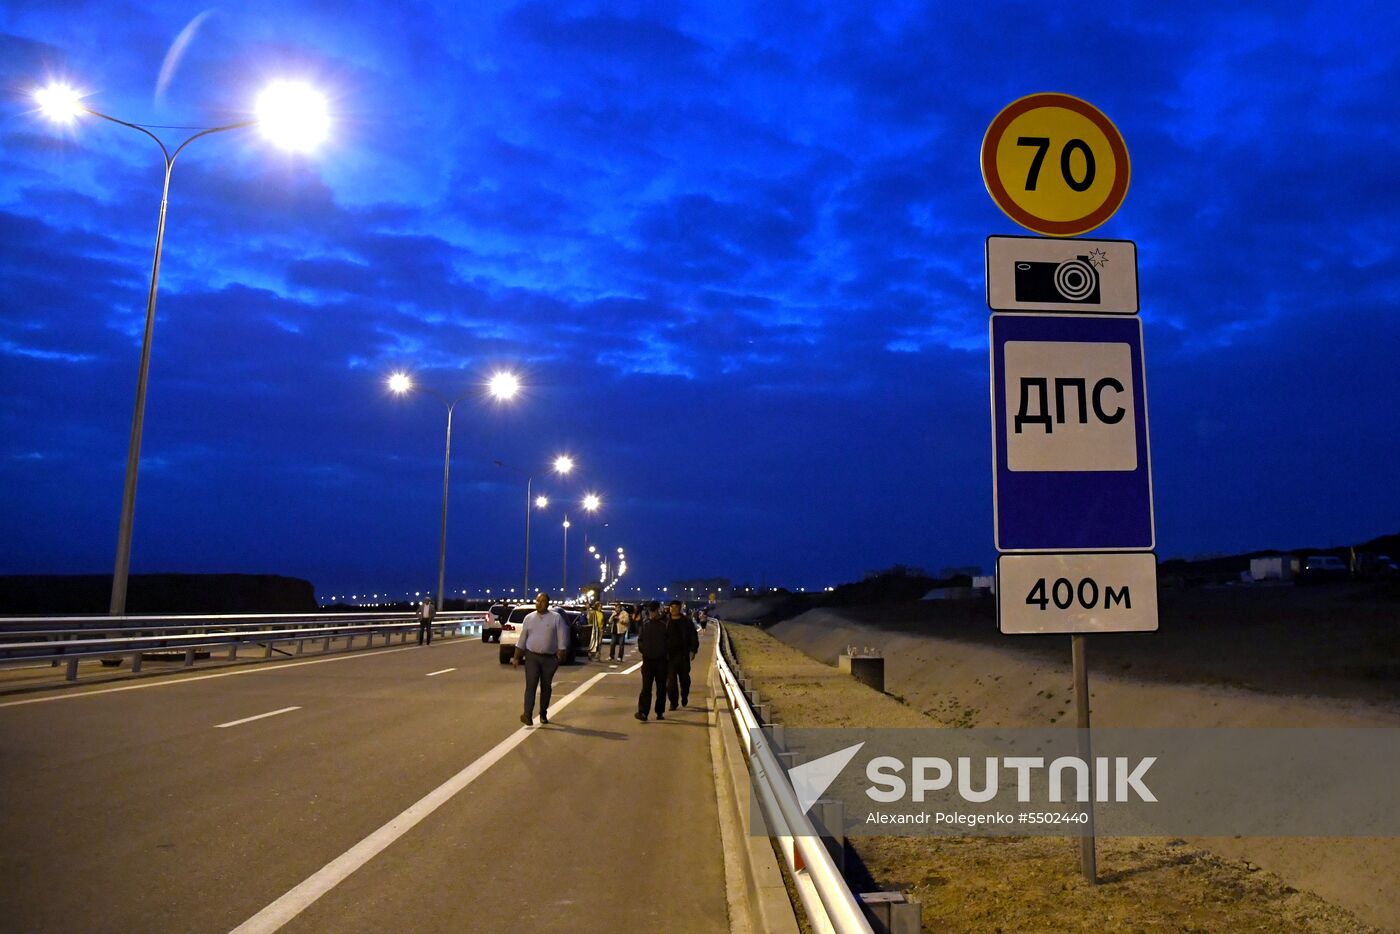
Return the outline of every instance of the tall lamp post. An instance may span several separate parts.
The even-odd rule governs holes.
[[[571,524],[567,514],[565,514],[563,522],[563,582],[561,594],[561,600],[565,598],[568,592],[567,583],[568,531]],[[601,507],[602,501],[600,496],[595,493],[589,493],[584,496],[581,504],[583,509],[590,514],[594,513]]]
[[[527,478],[527,484],[525,504],[525,544],[523,581],[522,594],[528,599],[530,589],[529,581],[530,543],[532,510],[545,510],[549,504],[549,498],[544,495],[533,495],[533,474],[519,469],[496,459],[493,463],[498,467]],[[551,470],[556,474],[563,477],[571,473],[575,466],[575,461],[568,455],[562,454],[555,457],[551,464]]]
[[[153,140],[160,149],[164,163],[164,175],[146,307],[145,322],[124,485],[122,507],[109,610],[110,615],[125,615],[135,503],[159,276],[171,178],[175,159],[193,140],[220,133],[259,125],[265,136],[284,148],[307,151],[319,144],[330,126],[323,97],[304,85],[279,80],[268,87],[257,100],[257,119],[199,130],[172,150],[146,126],[116,118],[86,106],[81,93],[66,85],[52,84],[37,91],[34,96],[43,114],[57,123],[72,124],[79,116],[93,116],[134,130]]]
[[[456,405],[471,395],[475,394],[476,390],[469,390],[450,400],[445,396],[431,389],[415,385],[410,377],[402,373],[396,373],[389,378],[388,383],[391,392],[401,395],[414,391],[429,395],[444,403],[447,412],[445,453],[444,462],[436,604],[438,610],[443,610],[449,481],[453,415]],[[504,401],[514,398],[520,387],[519,379],[513,374],[508,372],[496,372],[487,383],[487,391],[495,400]]]

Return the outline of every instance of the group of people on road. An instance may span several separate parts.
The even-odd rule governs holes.
[[[663,720],[668,700],[671,711],[689,705],[691,663],[700,650],[697,626],[678,600],[672,600],[663,612],[660,602],[654,600],[639,611],[637,646],[642,658],[642,685],[635,718],[647,721],[654,699],[656,719]],[[537,697],[541,724],[549,724],[548,709],[552,694],[552,681],[560,663],[565,661],[570,648],[569,626],[561,613],[551,608],[549,595],[542,592],[536,596],[535,610],[524,617],[511,663],[514,667],[524,666],[526,682],[521,723],[532,726]],[[592,656],[600,658],[604,636],[611,636],[610,659],[625,660],[626,637],[634,623],[627,608],[621,604],[607,617],[597,605],[589,608],[587,617],[592,629]]]
[[[671,711],[689,705],[691,663],[699,651],[699,638],[695,623],[685,612],[680,600],[671,600],[663,615],[659,601],[654,601],[647,605],[637,638],[637,646],[642,658],[642,683],[635,718],[644,723],[651,711],[654,687],[656,719],[663,720],[668,699]]]
[[[609,644],[609,660],[623,661],[625,656],[626,640],[631,624],[631,616],[625,605],[619,604],[611,614],[605,614],[601,605],[593,602],[587,612],[591,635],[590,658],[601,659],[603,644]]]

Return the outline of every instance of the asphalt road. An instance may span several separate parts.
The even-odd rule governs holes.
[[[720,839],[707,732],[704,663],[695,664],[694,707],[645,724],[632,719],[640,677],[604,662],[559,669],[550,726],[525,729],[519,722],[523,672],[498,664],[497,646],[456,638],[427,647],[400,647],[90,688],[0,702],[0,928],[19,931],[319,931],[726,931],[728,926]]]

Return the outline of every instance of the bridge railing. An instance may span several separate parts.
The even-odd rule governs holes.
[[[29,665],[45,662],[55,666],[66,663],[66,680],[76,680],[79,660],[95,658],[118,661],[129,657],[132,671],[140,671],[145,654],[182,652],[186,668],[193,665],[201,651],[228,650],[228,659],[236,659],[239,649],[249,645],[263,648],[267,659],[275,654],[302,655],[308,643],[320,642],[322,651],[330,651],[334,643],[344,641],[343,649],[352,649],[361,636],[367,649],[380,637],[389,645],[396,635],[402,643],[420,626],[415,613],[318,613],[314,614],[244,614],[222,615],[27,617],[0,618],[0,666]],[[480,634],[480,612],[438,614],[431,623],[436,636]],[[279,650],[278,645],[296,645],[294,652]]]
[[[735,724],[749,758],[752,781],[768,827],[776,839],[808,919],[816,931],[842,934],[870,934],[872,929],[857,899],[834,862],[818,832],[800,806],[794,789],[762,729],[744,688],[735,676],[723,623],[717,641],[716,664],[735,719]]]

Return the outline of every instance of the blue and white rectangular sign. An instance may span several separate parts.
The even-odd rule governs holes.
[[[1002,552],[1146,551],[1155,548],[1155,538],[1141,322],[1139,318],[1051,314],[994,314],[991,318],[991,374],[995,545]]]

